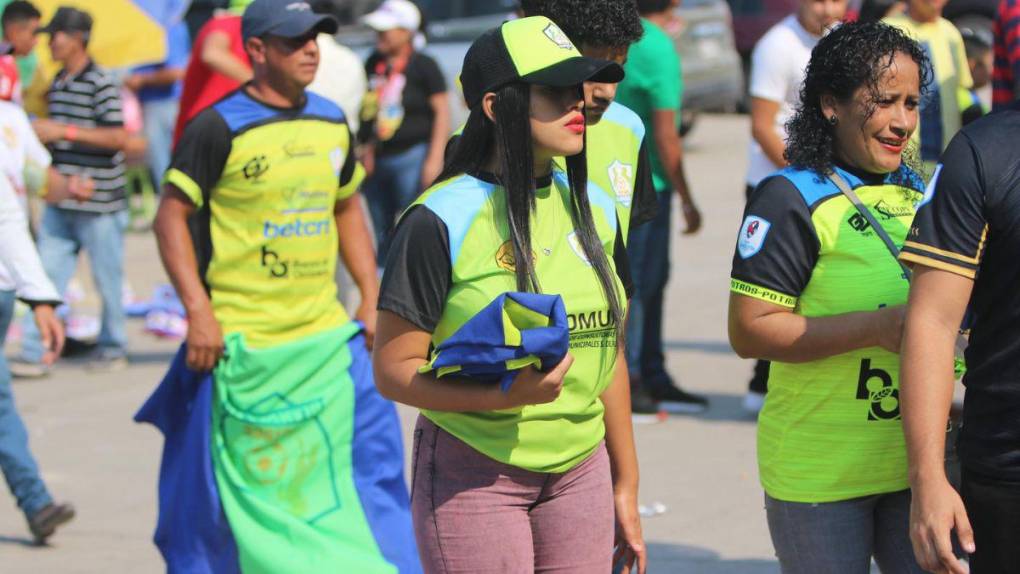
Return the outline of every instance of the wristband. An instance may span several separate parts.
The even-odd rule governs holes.
[[[78,133],[78,126],[74,125],[66,125],[64,135],[64,139],[70,142],[75,141]]]

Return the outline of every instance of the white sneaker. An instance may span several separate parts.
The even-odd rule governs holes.
[[[764,404],[766,395],[765,394],[752,391],[748,391],[742,401],[742,408],[748,413],[754,415],[759,414]]]

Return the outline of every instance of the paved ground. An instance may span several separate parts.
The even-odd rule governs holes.
[[[769,541],[755,463],[754,423],[741,413],[740,402],[751,365],[735,357],[727,344],[725,324],[728,274],[735,233],[742,209],[748,121],[742,116],[703,117],[688,141],[688,175],[707,222],[700,236],[674,239],[674,273],[668,295],[666,331],[669,368],[688,389],[710,395],[712,408],[702,416],[673,418],[665,423],[636,428],[642,474],[641,497],[643,504],[663,503],[668,512],[645,520],[645,533],[650,545],[653,573],[762,574],[778,572]],[[74,362],[61,365],[53,378],[42,382],[16,382],[15,391],[47,482],[57,497],[75,502],[80,516],[54,539],[50,548],[30,547],[23,519],[11,500],[0,504],[0,569],[4,574],[161,572],[161,560],[150,540],[155,525],[157,468],[162,444],[155,429],[133,424],[130,418],[160,378],[177,344],[143,335],[139,324],[132,324],[131,368],[113,376],[90,375]],[[152,285],[164,281],[151,235],[131,235],[128,240],[127,273],[137,293],[149,293]],[[404,425],[410,425],[414,413],[403,409]]]

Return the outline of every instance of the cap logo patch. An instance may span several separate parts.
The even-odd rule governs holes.
[[[613,191],[620,203],[626,207],[630,207],[632,202],[633,188],[631,181],[634,174],[634,170],[632,164],[625,164],[615,159],[608,169],[608,174]]]
[[[743,223],[738,240],[738,253],[743,259],[747,259],[757,254],[761,249],[771,226],[770,222],[758,216],[748,215]]]
[[[550,23],[544,30],[544,34],[556,45],[560,48],[566,50],[572,50],[576,48],[565,33],[554,23]]]
[[[294,2],[289,4],[284,8],[288,11],[311,11],[311,7],[308,3],[304,2]]]

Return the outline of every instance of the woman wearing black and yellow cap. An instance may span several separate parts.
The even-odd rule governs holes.
[[[620,337],[626,306],[627,263],[613,197],[586,184],[582,83],[587,80],[618,82],[623,72],[617,64],[582,57],[558,27],[546,18],[534,17],[509,22],[477,39],[465,58],[462,80],[471,115],[436,185],[426,191],[400,221],[388,258],[382,286],[375,358],[376,383],[385,396],[422,409],[414,439],[412,492],[415,525],[423,564],[427,572],[518,572],[556,569],[561,572],[607,572],[612,568],[614,545],[621,560],[644,571],[645,553],[637,509],[637,466],[630,419],[629,386]],[[497,385],[418,373],[431,351],[498,296],[511,290],[559,294],[565,303],[570,329],[570,355],[546,372],[524,368],[505,394]],[[556,167],[552,158],[566,156],[567,170]]]

